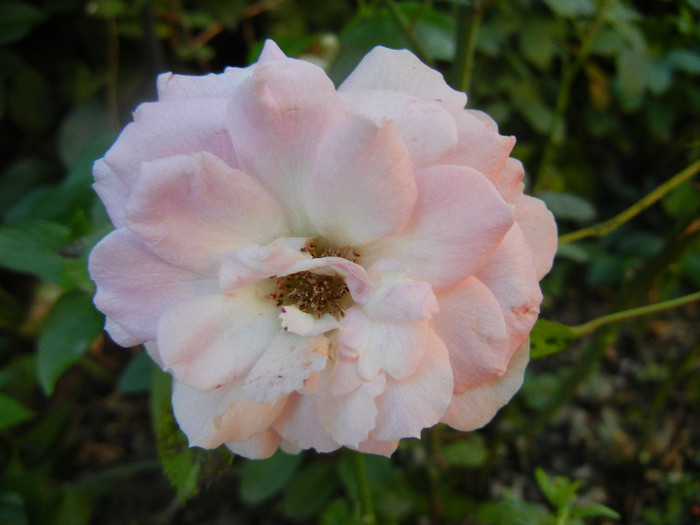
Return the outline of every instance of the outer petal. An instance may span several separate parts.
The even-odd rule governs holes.
[[[341,97],[349,114],[362,115],[371,119],[381,127],[387,120],[392,121],[407,148],[414,168],[426,167],[440,162],[457,143],[457,129],[454,117],[444,108],[445,104],[432,100],[421,100],[406,93],[384,90],[369,90],[365,91],[342,91]]]
[[[275,422],[274,428],[282,437],[285,442],[301,449],[313,448],[320,453],[329,452],[337,449],[341,446],[333,440],[329,432],[325,429],[320,420],[312,396],[292,394],[284,411]],[[283,441],[282,445],[289,449]]]
[[[536,198],[527,195],[523,195],[516,201],[515,218],[524,233],[526,243],[530,248],[538,279],[542,279],[551,269],[558,245],[557,227],[552,214],[547,208],[544,202]]]
[[[319,155],[307,187],[306,198],[306,207],[316,231],[336,245],[360,246],[381,237],[397,233],[405,226],[408,221],[416,199],[416,188],[407,150],[392,123],[379,126],[363,117],[354,117],[335,125],[329,130],[319,148]]]
[[[423,360],[414,375],[399,381],[388,378],[384,393],[377,399],[378,414],[377,425],[370,435],[372,439],[380,441],[391,441],[407,437],[420,437],[421,429],[435,425],[440,421],[452,398],[453,386],[453,378],[447,349],[440,339],[430,330]]]
[[[458,108],[463,108],[468,98],[464,93],[456,91],[449,87],[441,74],[422,63],[417,57],[407,50],[394,50],[383,47],[374,47],[362,60],[355,69],[341,85],[338,91],[354,91],[372,89],[381,89],[405,92],[422,99],[439,100]]]
[[[274,198],[258,183],[239,170],[233,169],[209,152],[192,155],[179,155],[143,164],[142,175],[133,190],[127,206],[127,222],[130,229],[151,245],[154,252],[172,263],[206,274],[217,272],[226,251],[252,242],[265,243],[286,235],[287,229],[281,208]]]
[[[480,428],[491,420],[499,409],[508,402],[519,389],[523,382],[524,372],[529,359],[529,339],[520,345],[510,362],[508,369],[505,374],[455,396],[442,419],[443,422],[459,430],[468,431]]]
[[[276,452],[281,441],[281,438],[277,432],[272,429],[268,429],[244,441],[232,441],[225,443],[226,447],[235,454],[251,459],[266,459],[270,457]]]
[[[499,173],[503,167],[515,143],[515,137],[499,135],[496,123],[489,116],[482,112],[471,110],[452,110],[451,112],[457,124],[458,136],[458,144],[452,152],[443,162],[447,164],[454,164],[468,166],[475,169],[483,174],[495,184],[497,182]]]
[[[260,402],[272,403],[279,398],[304,387],[305,383],[313,373],[324,369],[328,360],[328,353],[329,343],[328,339],[322,336],[307,338],[290,333],[282,331],[277,334],[263,354],[253,367],[241,386],[241,393],[245,398]]]
[[[403,379],[414,373],[421,362],[425,351],[428,329],[427,320],[401,324],[377,322],[365,315],[360,307],[354,307],[347,310],[342,320],[339,335],[339,342],[344,347],[343,354],[347,356],[352,355],[358,356],[358,373],[363,380],[373,380],[382,369],[395,379]]]
[[[277,310],[272,302],[256,295],[255,287],[251,286],[229,295],[209,295],[178,303],[164,313],[158,325],[158,338],[159,350],[166,370],[171,371],[178,380],[194,388],[209,390],[219,388],[247,375],[255,363],[267,349],[280,329]]]
[[[193,76],[168,73],[159,74],[157,82],[158,97],[160,101],[169,100],[177,100],[199,98],[217,98],[230,96],[238,86],[250,73],[248,68],[244,69],[232,67],[228,67],[222,73]]]
[[[398,440],[387,442],[383,442],[370,439],[362,443],[357,448],[358,452],[387,456],[385,457],[390,457],[397,448],[399,443]]]
[[[93,166],[93,173],[95,180],[93,188],[100,198],[103,203],[110,218],[115,227],[120,228],[126,225],[126,213],[125,204],[128,198],[129,193],[129,189],[123,180],[115,174],[111,168],[106,163],[104,159],[98,159]]]
[[[90,255],[88,266],[91,278],[98,284],[94,302],[98,309],[132,337],[128,337],[120,331],[111,332],[116,342],[131,347],[135,341],[142,342],[156,339],[156,328],[159,317],[169,306],[180,301],[216,290],[216,281],[168,263],[153,255],[142,241],[126,229],[120,229],[111,233],[96,245]]]
[[[269,428],[286,404],[286,398],[282,398],[274,404],[258,403],[241,399],[235,386],[207,392],[192,388],[174,379],[172,400],[174,415],[180,427],[188,437],[190,446],[200,446],[206,448],[214,448],[225,442],[247,440]]]
[[[334,441],[343,446],[358,447],[360,443],[367,440],[370,432],[375,426],[375,422],[378,411],[374,401],[384,390],[386,380],[384,375],[380,374],[373,381],[362,381],[359,387],[352,391],[342,395],[331,395],[325,384],[320,387],[317,395],[313,396],[320,419],[323,425],[330,433]],[[354,368],[354,363],[344,360],[336,362],[335,367],[348,366]]]
[[[536,273],[530,253],[519,225],[515,223],[489,261],[479,271],[475,276],[488,287],[501,305],[509,337],[510,353],[514,352],[528,336],[539,314],[539,306],[543,298]]]
[[[488,288],[475,277],[470,277],[463,284],[448,292],[439,296],[440,310],[433,319],[432,327],[448,348],[454,376],[456,394],[475,386],[496,375],[500,375],[505,372],[511,352],[508,336],[501,306]]]
[[[417,280],[428,281],[436,292],[444,290],[462,281],[477,270],[494,251],[513,222],[512,208],[505,203],[496,190],[481,174],[470,168],[455,166],[438,166],[418,172],[417,179],[419,195],[412,221],[406,231],[401,235],[385,238],[363,248],[363,264],[370,265],[380,258],[393,258],[401,260],[406,267],[407,275]]]
[[[228,109],[228,122],[238,159],[246,172],[257,177],[285,206],[295,235],[304,235],[308,233],[308,225],[303,205],[303,192],[319,142],[331,124],[343,118],[345,114],[341,101],[333,85],[321,68],[306,62],[287,59],[269,61],[258,65],[252,75],[242,83],[230,99]]]

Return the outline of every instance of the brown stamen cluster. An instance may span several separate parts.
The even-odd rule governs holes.
[[[317,318],[321,318],[324,313],[329,313],[337,317],[345,315],[339,303],[341,299],[349,293],[349,289],[341,277],[334,275],[322,275],[308,271],[304,271],[278,278],[276,282],[277,291],[267,297],[276,301],[277,306],[294,305],[304,312],[315,314]]]
[[[324,313],[329,313],[337,318],[344,315],[342,300],[347,297],[349,290],[342,277],[335,275],[328,275],[316,273],[309,271],[303,271],[276,279],[276,291],[268,295],[267,298],[274,300],[277,306],[293,305],[304,312],[313,314],[320,319]],[[356,249],[350,247],[334,248],[327,245],[318,238],[310,238],[300,250],[310,255],[314,258],[327,257],[341,257],[356,263],[361,255]]]

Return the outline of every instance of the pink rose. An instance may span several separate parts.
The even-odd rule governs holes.
[[[485,425],[520,387],[529,351],[528,337],[542,299],[538,282],[551,266],[557,242],[554,220],[542,202],[523,194],[523,166],[509,156],[515,138],[499,135],[495,123],[485,114],[464,108],[467,96],[448,87],[440,74],[424,65],[410,52],[375,47],[337,90],[320,67],[287,57],[269,40],[256,64],[244,69],[228,68],[222,74],[197,77],[162,74],[158,80],[159,101],[141,105],[110,151],[94,164],[95,186],[116,229],[97,245],[90,256],[90,273],[97,285],[96,306],[107,315],[106,330],[123,347],[144,343],[154,361],[173,376],[174,414],[192,446],[211,448],[224,444],[235,453],[252,458],[268,457],[279,447],[290,452],[311,448],[324,453],[342,446],[389,456],[403,437],[420,437],[421,430],[441,422],[464,431]]]

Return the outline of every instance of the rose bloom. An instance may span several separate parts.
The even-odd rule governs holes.
[[[256,65],[203,76],[160,75],[157,102],[142,104],[110,150],[94,164],[95,188],[116,228],[92,250],[88,269],[97,286],[95,305],[106,314],[106,329],[117,344],[127,347],[143,343],[155,362],[174,377],[172,399],[175,417],[192,446],[211,448],[224,444],[233,452],[251,458],[267,458],[280,447],[288,453],[310,448],[324,453],[344,447],[390,456],[403,437],[420,437],[421,430],[441,422],[464,431],[484,426],[520,387],[529,352],[529,338],[542,298],[538,282],[550,268],[557,244],[554,219],[541,201],[523,194],[521,163],[509,157],[515,138],[500,136],[493,120],[481,112],[465,109],[466,95],[449,88],[441,76],[410,53],[378,47],[369,53],[337,90],[321,67],[288,57],[268,40]]]

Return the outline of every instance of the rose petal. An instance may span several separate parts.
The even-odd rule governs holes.
[[[370,265],[381,258],[398,259],[406,266],[406,275],[420,281],[428,281],[436,293],[454,286],[475,272],[494,251],[514,221],[511,207],[505,203],[491,183],[473,169],[459,166],[438,166],[418,172],[417,179],[419,194],[412,221],[404,234],[379,240],[363,249],[363,264]]]
[[[313,373],[324,369],[328,360],[328,351],[329,343],[328,339],[322,336],[310,337],[301,337],[295,334],[280,331],[270,343],[264,353],[257,361],[245,379],[241,387],[241,393],[245,398],[260,402],[272,403],[279,398],[304,387],[305,382]]]
[[[492,419],[498,410],[508,402],[519,389],[523,381],[524,371],[529,359],[529,340],[525,340],[520,346],[512,357],[507,370],[505,374],[473,388],[469,389],[454,397],[441,421],[459,430],[470,431],[482,427]]]
[[[104,159],[98,159],[93,166],[93,173],[95,180],[93,188],[100,198],[110,219],[116,228],[120,228],[126,226],[126,208],[125,204],[129,194],[129,189],[122,179],[116,175],[113,171],[106,163]]]
[[[430,68],[423,63],[413,54],[406,50],[395,50],[382,47],[376,47],[365,56],[354,70],[340,86],[338,91],[356,91],[374,89],[380,89],[403,92],[413,95],[421,99],[434,100],[439,100],[458,108],[464,108],[468,97],[463,93],[456,91],[449,87],[440,73]]]
[[[387,442],[378,441],[372,439],[362,442],[357,448],[358,452],[381,455],[389,458],[397,448],[399,443],[398,440]]]
[[[184,100],[198,98],[216,97],[218,98],[230,96],[238,86],[250,73],[248,68],[226,67],[222,73],[218,74],[211,73],[206,75],[182,75],[169,72],[160,74],[157,79],[158,101],[175,100]]]
[[[415,373],[411,376],[399,381],[388,378],[384,392],[376,401],[379,412],[377,419],[377,425],[370,435],[372,439],[380,441],[392,441],[406,437],[420,437],[421,429],[432,426],[440,421],[452,398],[453,378],[447,349],[434,332],[428,331],[428,339],[423,359]]]
[[[415,372],[424,354],[427,337],[427,321],[420,321],[409,323],[393,323],[377,322],[368,317],[358,306],[347,310],[340,323],[339,342],[344,348],[344,355],[349,355],[348,350],[358,357],[358,374],[365,380],[373,380],[380,371],[384,371],[396,379],[403,379]]]
[[[264,188],[241,171],[232,169],[219,159],[208,152],[194,155],[179,155],[143,164],[141,177],[133,189],[127,207],[128,228],[146,241],[159,256],[175,264],[206,274],[217,272],[226,251],[250,243],[265,243],[287,235],[287,227],[280,207]]]
[[[304,205],[303,192],[319,144],[328,127],[345,116],[340,99],[332,83],[321,68],[309,63],[291,59],[269,61],[258,65],[250,77],[245,80],[229,100],[228,111],[228,124],[238,159],[245,172],[257,177],[279,200],[286,208],[294,235],[305,235],[309,230]]]
[[[261,403],[241,399],[237,387],[226,387],[208,392],[200,391],[174,379],[173,383],[172,402],[174,415],[182,431],[187,435],[190,446],[198,446],[206,448],[214,448],[226,442],[247,440],[267,429],[282,411],[286,403],[286,398],[279,399],[275,404]]]
[[[319,234],[338,246],[360,246],[378,238],[399,232],[407,223],[416,199],[416,189],[407,151],[393,124],[389,122],[380,127],[363,117],[353,117],[330,128],[319,148],[319,155],[306,190],[306,205],[311,220]]]
[[[444,108],[444,104],[433,100],[421,100],[406,93],[384,90],[373,90],[369,91],[344,91],[340,93],[346,109],[350,114],[361,115],[371,119],[380,127],[388,121],[392,122],[407,148],[414,169],[428,166],[439,163],[457,144],[457,129],[454,117]]]
[[[145,244],[127,229],[119,229],[110,234],[97,244],[90,254],[88,265],[90,276],[97,284],[97,291],[94,299],[95,305],[131,337],[115,331],[114,336],[119,344],[130,346],[136,341],[143,342],[156,339],[157,320],[165,309],[181,300],[215,291],[216,281],[168,263],[153,255]]]
[[[530,248],[538,279],[542,279],[551,269],[558,245],[557,227],[553,216],[543,201],[523,194],[516,202],[515,219],[522,230],[527,244]]]
[[[274,429],[281,435],[284,440],[282,444],[284,450],[289,450],[289,444],[302,450],[312,448],[321,453],[329,452],[338,449],[340,445],[333,440],[330,434],[321,423],[312,396],[305,395],[291,394],[287,405],[282,413],[274,423]]]
[[[231,452],[250,459],[266,459],[270,457],[276,452],[281,441],[281,438],[277,432],[271,429],[268,429],[244,441],[234,441],[226,442],[225,445]]]
[[[440,310],[433,319],[432,325],[437,334],[448,348],[454,376],[455,392],[459,393],[505,371],[510,357],[510,349],[508,336],[501,306],[488,288],[475,277],[471,277],[459,286],[450,291],[439,296]]]
[[[300,309],[294,306],[283,306],[279,317],[281,321],[281,325],[283,329],[300,336],[316,336],[335,329],[339,327],[339,321],[332,315],[327,313],[322,315],[320,318],[315,315],[301,311]]]
[[[539,314],[539,306],[543,298],[531,255],[519,225],[515,223],[501,244],[488,262],[477,272],[476,277],[489,288],[501,306],[508,331],[510,351],[511,355],[519,347],[530,332]]]
[[[468,166],[480,172],[495,184],[497,182],[499,173],[505,164],[515,143],[515,137],[499,135],[496,123],[487,115],[479,111],[469,110],[452,110],[451,113],[456,122],[458,137],[457,145],[442,163]]]
[[[278,312],[273,302],[256,296],[255,286],[251,286],[228,295],[208,295],[177,303],[163,314],[158,325],[158,338],[159,350],[166,370],[171,371],[178,380],[194,388],[209,390],[219,388],[247,375],[255,363],[266,351],[279,331]]]

